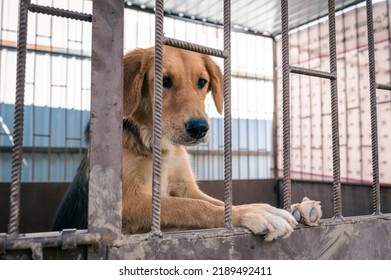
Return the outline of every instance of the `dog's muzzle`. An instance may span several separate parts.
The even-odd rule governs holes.
[[[190,137],[196,140],[198,140],[204,138],[207,133],[209,129],[209,127],[208,123],[205,119],[201,118],[199,119],[191,119],[185,123],[185,127],[187,132]]]

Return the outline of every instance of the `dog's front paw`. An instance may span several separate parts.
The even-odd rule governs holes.
[[[287,211],[280,209],[274,207],[267,204],[252,204],[248,205],[236,206],[238,211],[240,212],[240,225],[248,228],[256,234],[265,234],[265,240],[270,241],[280,237],[285,238],[289,237],[293,230],[297,222],[293,216]]]

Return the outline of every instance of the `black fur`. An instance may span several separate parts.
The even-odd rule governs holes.
[[[52,230],[57,231],[68,228],[86,229],[88,220],[88,186],[89,182],[86,171],[88,172],[88,166],[87,159],[88,158],[84,157],[77,170],[77,172],[58,209],[55,217],[53,225]]]
[[[64,196],[55,216],[52,228],[53,231],[59,231],[66,228],[88,229],[88,187],[89,183],[88,172],[89,172],[87,155],[85,154],[78,168],[75,176],[70,186]],[[85,140],[88,146],[89,142],[89,136],[90,126],[89,122],[85,130]]]
[[[69,188],[65,194],[56,214],[52,228],[53,231],[59,231],[66,228],[88,229],[88,197],[89,195],[88,190],[89,180],[88,176],[89,172],[89,160],[86,153],[78,168],[75,176]],[[141,139],[138,127],[130,120],[123,119],[123,132],[132,137],[137,141],[141,142]],[[89,145],[90,133],[90,125],[89,122],[85,130],[85,140],[88,146]]]

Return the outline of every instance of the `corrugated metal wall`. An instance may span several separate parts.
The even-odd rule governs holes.
[[[83,142],[83,130],[89,118],[90,94],[90,72],[91,24],[33,13],[29,13],[28,38],[28,49],[26,69],[25,119],[24,132],[24,158],[22,166],[22,181],[71,181],[82,156]],[[12,135],[13,127],[13,105],[15,97],[17,21],[18,1],[2,0],[0,4],[0,48],[1,52],[0,85],[0,181],[10,181]],[[91,1],[31,1],[39,4],[87,12],[91,12]]]
[[[340,135],[341,155],[341,180],[349,182],[371,182],[372,177],[371,160],[370,103],[366,14],[365,6],[361,5],[350,8],[336,17],[337,51]],[[292,178],[332,181],[331,125],[330,106],[330,88],[329,81],[291,74],[291,81],[292,157]],[[327,21],[321,20],[291,32],[290,37],[290,58],[293,65],[311,68],[329,72],[328,35]],[[374,28],[377,81],[386,84],[390,83],[391,79],[391,42],[390,14],[391,6],[390,1],[381,1],[373,5],[374,19]],[[391,143],[389,139],[391,135],[391,98],[388,91],[377,90],[379,140],[380,179],[384,183],[391,183]],[[281,108],[277,108],[278,118],[278,145],[279,169],[282,170],[282,131]],[[277,47],[280,50],[280,40]],[[282,65],[280,60],[277,65]]]
[[[29,17],[28,49],[26,81],[26,96],[23,173],[22,181],[71,181],[85,147],[83,139],[83,131],[89,117],[90,85],[91,24],[31,13]],[[247,179],[268,178],[270,173],[273,107],[273,84],[272,80],[273,68],[272,40],[264,37],[234,32],[232,36],[232,71],[233,161],[233,179]],[[18,1],[10,0],[0,0],[0,60],[0,181],[10,181],[11,151],[11,143],[13,127],[13,107],[15,92],[17,17]],[[222,118],[217,113],[210,98],[207,104],[207,109],[212,119],[212,133],[210,143],[189,150],[195,172],[199,179],[208,180],[223,179],[223,129]],[[172,18],[165,18],[165,32],[168,36],[218,48],[223,48],[222,29],[208,24],[199,24]],[[154,43],[154,16],[145,12],[125,9],[125,51],[140,47],[151,47]],[[91,0],[38,0],[31,2],[40,4],[91,13]],[[217,58],[216,62],[221,65],[222,61]]]

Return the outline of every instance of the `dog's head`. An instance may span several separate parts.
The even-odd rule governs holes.
[[[217,111],[221,114],[223,109],[223,76],[220,69],[209,56],[170,47],[164,45],[163,60],[163,105],[162,134],[164,138],[174,144],[185,145],[194,145],[208,141],[210,129],[210,122],[205,110],[205,100],[207,93],[211,91]],[[126,54],[124,60],[124,116],[143,126],[152,128],[153,104],[154,64],[154,48],[148,49],[138,49]]]

